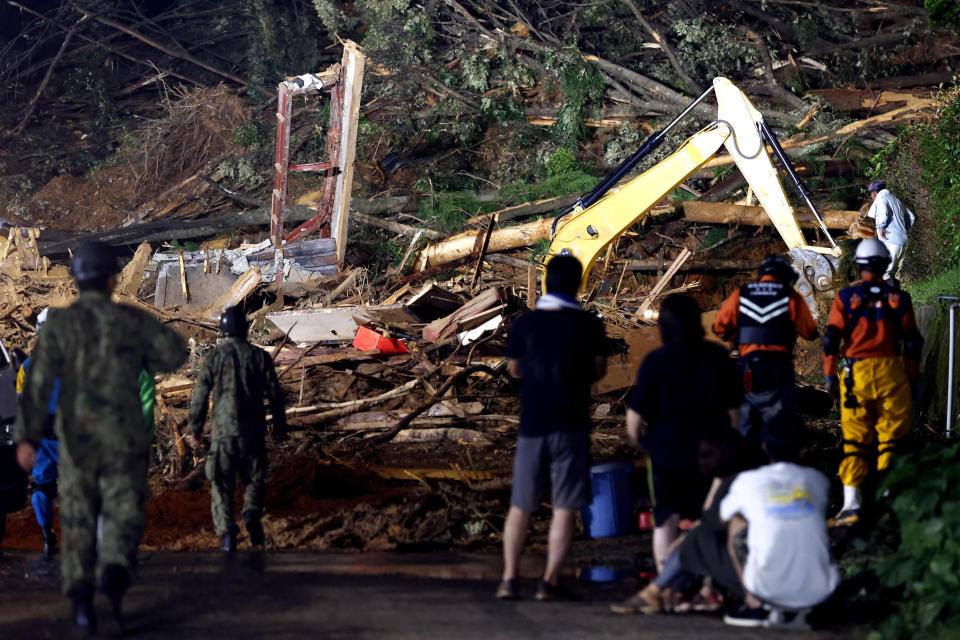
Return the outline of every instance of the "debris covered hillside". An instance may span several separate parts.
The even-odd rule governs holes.
[[[0,212],[4,225],[0,271],[0,337],[8,347],[30,348],[36,314],[44,307],[68,304],[74,292],[65,266],[70,248],[84,239],[103,239],[129,258],[116,296],[154,314],[190,339],[191,359],[179,373],[157,381],[157,429],[146,547],[179,549],[215,547],[202,462],[183,443],[190,394],[200,361],[217,340],[217,316],[226,305],[243,304],[254,326],[250,338],[271,354],[284,387],[293,439],[273,454],[265,524],[273,545],[283,548],[378,549],[495,544],[509,495],[510,454],[518,422],[518,383],[507,376],[503,352],[511,321],[538,299],[537,260],[548,251],[554,215],[570,208],[719,77],[727,77],[748,96],[775,132],[838,243],[874,234],[862,211],[873,155],[893,141],[899,127],[931,117],[960,49],[953,25],[930,15],[921,2],[765,2],[694,0],[586,3],[462,0],[364,0],[349,4],[323,0],[9,2],[0,7]],[[697,297],[709,326],[721,301],[752,276],[761,258],[787,249],[730,156],[724,150],[663,196],[604,251],[583,290],[585,307],[603,318],[611,344],[608,373],[594,388],[594,458],[632,456],[622,436],[625,396],[643,356],[660,343],[650,314],[664,295],[683,290]],[[827,458],[840,436],[823,398],[819,344],[799,344],[797,367]],[[717,118],[715,101],[704,101],[628,177],[639,175]],[[825,234],[782,176],[809,243],[826,245]],[[7,531],[14,544],[40,545],[27,513]],[[309,93],[311,80],[289,80],[307,73],[325,81]],[[840,261],[834,282],[849,278],[848,261]]]

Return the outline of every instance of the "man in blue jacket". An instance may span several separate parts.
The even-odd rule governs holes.
[[[45,435],[36,451],[32,473],[36,487],[30,499],[42,534],[44,556],[50,558],[57,552],[57,542],[53,527],[54,513],[54,503],[57,493],[59,454],[59,443],[54,432],[53,426],[57,410],[61,380],[57,379],[54,383],[47,409],[47,427]],[[22,364],[17,377],[17,394],[20,396],[30,363],[29,357]],[[47,317],[48,309],[43,309],[37,316],[36,331],[38,336]]]

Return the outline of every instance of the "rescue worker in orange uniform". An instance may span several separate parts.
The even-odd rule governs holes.
[[[836,525],[850,525],[858,521],[862,505],[861,486],[868,474],[867,447],[877,440],[877,470],[887,469],[898,441],[909,433],[911,426],[912,402],[911,381],[916,378],[924,340],[917,329],[911,297],[888,280],[882,280],[892,258],[883,243],[871,238],[860,241],[854,258],[862,280],[840,291],[834,301],[823,340],[825,369],[828,391],[841,401],[841,418],[844,457],[838,470],[843,486],[844,504],[834,521]],[[841,354],[844,360],[842,375],[838,378],[838,365]]]
[[[731,342],[733,348],[739,350],[741,367],[744,378],[744,401],[740,409],[738,431],[747,439],[757,442],[764,426],[770,424],[779,415],[794,412],[796,401],[794,378],[793,349],[798,335],[810,341],[818,336],[818,328],[805,301],[793,288],[799,276],[786,256],[773,253],[764,259],[758,270],[759,280],[742,287],[731,295],[720,308],[713,327],[714,333],[722,339]]]

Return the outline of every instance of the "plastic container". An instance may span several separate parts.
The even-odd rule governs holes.
[[[363,326],[359,326],[353,342],[353,346],[362,351],[377,350],[386,355],[394,355],[398,354],[409,353],[409,351],[401,341],[392,338],[388,338],[377,332],[369,329]]]
[[[591,538],[600,538],[627,534],[633,530],[636,521],[633,517],[632,500],[630,485],[630,476],[634,468],[626,462],[612,462],[591,466],[590,475],[592,500],[590,504],[580,510],[584,528]]]

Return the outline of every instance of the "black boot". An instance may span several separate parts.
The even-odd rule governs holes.
[[[80,591],[70,594],[70,597],[73,604],[74,623],[79,634],[84,637],[94,636],[97,632],[97,625],[96,614],[93,603],[93,588]]]
[[[262,524],[259,515],[252,513],[245,513],[243,517],[247,534],[248,534],[251,545],[255,547],[259,547],[264,545],[265,536]]]
[[[122,608],[122,599],[131,582],[130,576],[126,569],[116,564],[110,564],[104,568],[101,580],[101,589],[110,602],[113,621],[116,627],[115,635],[123,635],[124,631]]]
[[[58,552],[56,537],[52,525],[47,525],[41,529],[43,541],[43,552],[45,558],[50,558]]]
[[[235,551],[236,547],[236,534],[232,532],[221,535],[221,550],[225,552],[231,552]]]

